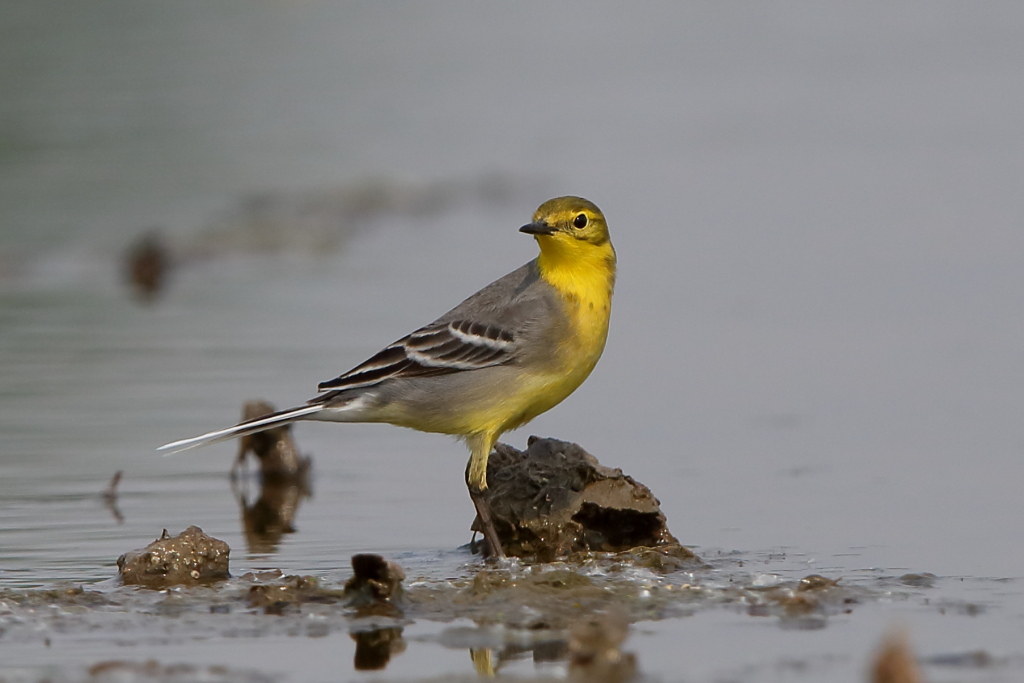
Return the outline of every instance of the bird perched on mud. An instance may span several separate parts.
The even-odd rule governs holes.
[[[451,434],[464,439],[471,452],[466,479],[491,555],[504,555],[483,492],[487,487],[486,473],[489,454],[500,434],[520,426],[561,402],[588,377],[602,354],[606,342],[616,269],[616,257],[603,213],[587,199],[569,196],[547,200],[520,231],[534,236],[540,248],[540,256],[475,293],[443,316],[393,343],[348,372],[319,385],[320,394],[305,405],[162,446],[159,450],[175,452],[253,433],[298,420],[350,422],[382,422],[424,431]]]

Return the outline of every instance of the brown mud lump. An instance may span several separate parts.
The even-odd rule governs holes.
[[[402,582],[405,577],[404,570],[396,563],[375,554],[355,554],[351,559],[354,575],[344,584],[344,594],[349,607],[357,609],[357,616],[368,616],[372,615],[401,616],[401,604],[404,598]]]
[[[230,578],[228,567],[229,546],[225,542],[208,536],[198,526],[191,526],[177,536],[171,538],[165,529],[159,538],[142,549],[128,552],[120,556],[117,561],[119,575],[124,585],[137,585],[157,589],[178,585],[190,586],[210,583]]]
[[[577,552],[620,552],[640,547],[679,547],[677,539],[670,533],[658,500],[646,486],[617,469],[602,466],[595,457],[576,444],[549,438],[530,437],[525,453],[505,444],[497,444],[488,461],[486,500],[491,510],[500,540],[507,554],[546,562]],[[471,527],[478,532],[482,528],[478,518]]]

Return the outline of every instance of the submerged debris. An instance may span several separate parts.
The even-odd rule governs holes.
[[[229,579],[228,565],[229,547],[225,542],[208,536],[198,526],[191,526],[177,536],[170,537],[165,529],[159,538],[142,549],[128,552],[118,558],[117,563],[119,575],[124,584],[160,589],[176,585],[195,585]]]
[[[939,578],[934,574],[927,571],[922,573],[911,573],[905,574],[899,577],[900,582],[904,585],[923,588],[930,588],[934,587]]]
[[[505,552],[510,555],[546,562],[578,552],[594,551],[615,552],[638,547],[678,546],[678,541],[669,531],[658,501],[647,487],[616,469],[605,467],[577,444],[548,438],[530,437],[525,453],[504,444],[497,445],[488,462],[488,488],[484,493]],[[471,526],[476,532],[482,528],[478,517]]]

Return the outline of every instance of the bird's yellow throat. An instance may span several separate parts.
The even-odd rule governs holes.
[[[537,261],[541,276],[565,298],[578,301],[580,306],[588,310],[607,310],[611,300],[615,281],[616,263],[616,254],[609,241],[598,245],[563,235],[558,234],[550,236],[542,236],[537,239],[541,251]]]
[[[609,241],[599,245],[557,234],[538,238],[541,252],[538,258],[538,266],[541,276],[562,296],[569,322],[575,329],[574,348],[561,349],[566,353],[577,356],[582,376],[579,381],[587,376],[603,352],[607,335],[616,268],[616,254]]]

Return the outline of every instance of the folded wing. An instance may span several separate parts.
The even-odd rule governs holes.
[[[342,391],[372,386],[388,379],[432,376],[467,370],[473,370],[508,363],[515,357],[516,340],[511,332],[496,325],[464,320],[454,320],[429,325],[419,329],[385,348],[363,363],[342,375],[318,386],[319,392]]]

